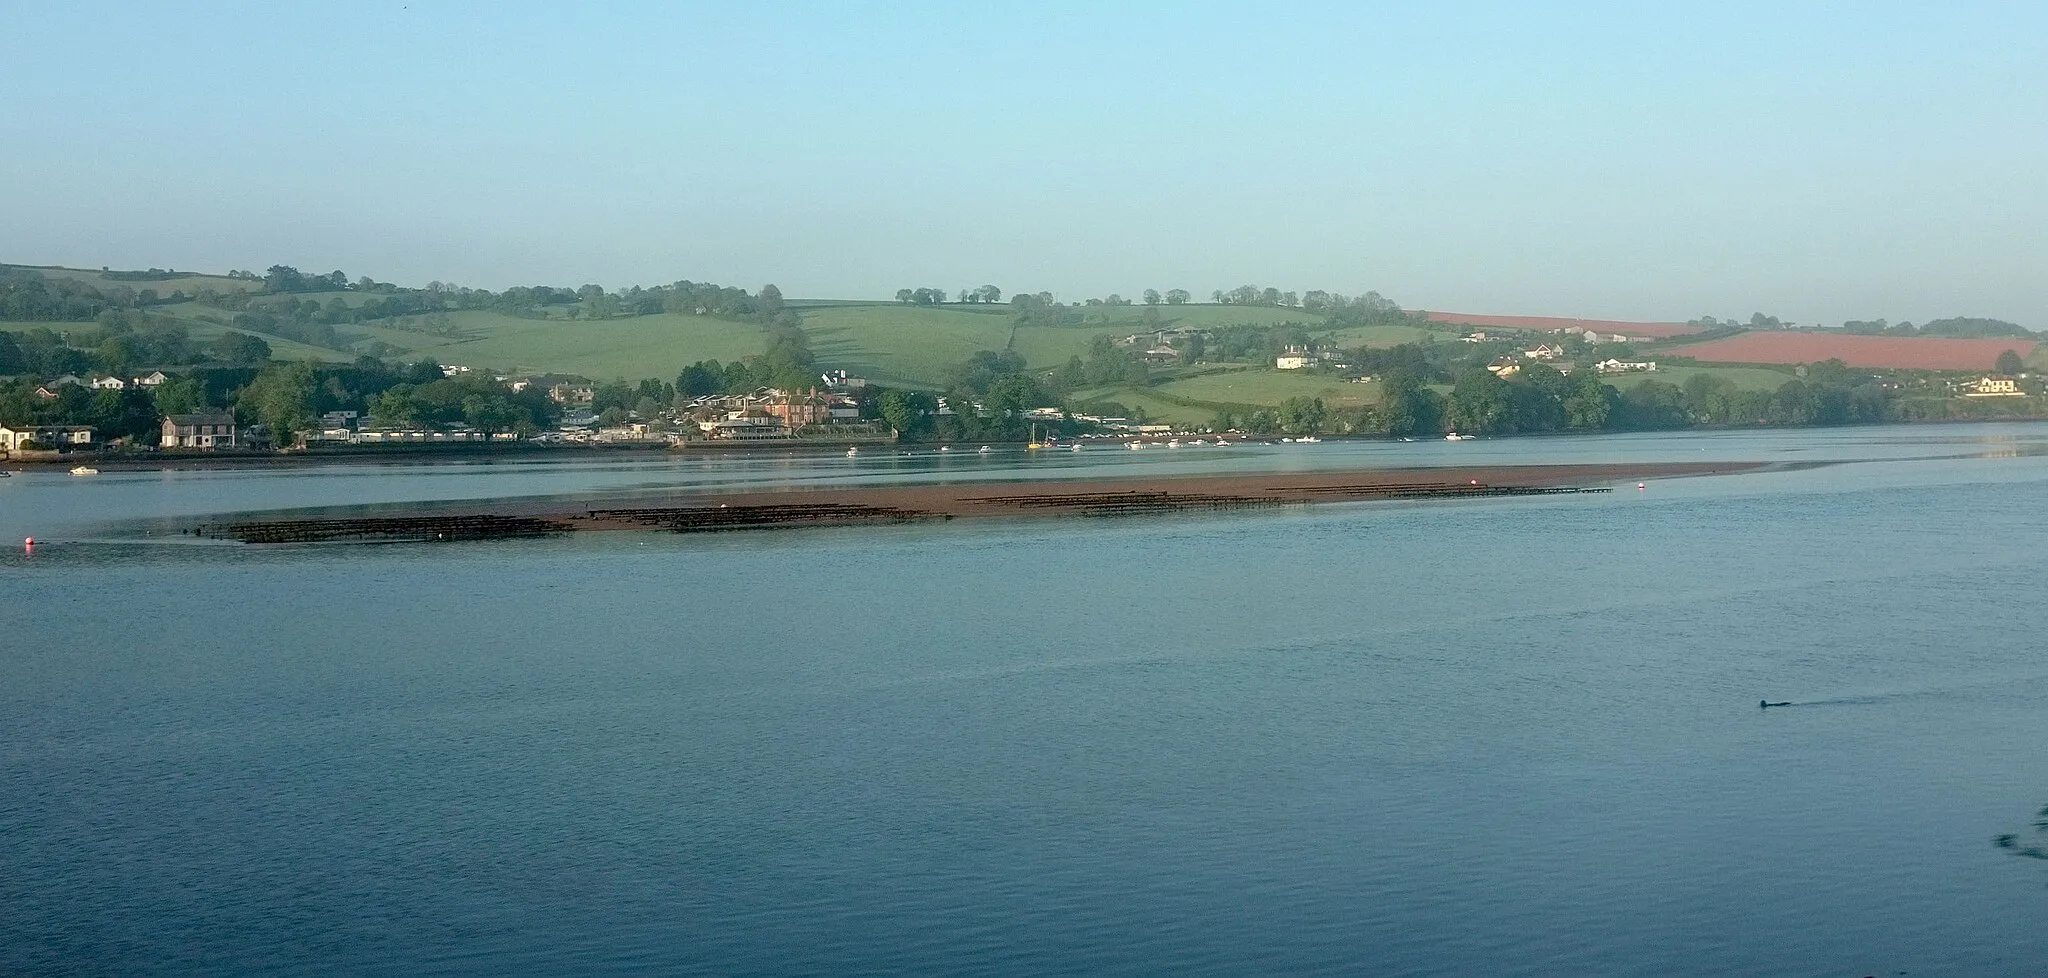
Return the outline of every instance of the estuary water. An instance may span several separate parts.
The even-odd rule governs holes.
[[[2048,561],[2048,425],[2000,425],[1130,452],[681,460],[23,475],[0,481],[0,534],[49,542],[0,557],[0,973],[907,974],[2048,974],[2048,866],[1993,847],[2048,802],[2048,663],[2038,638]],[[1841,463],[1622,486],[1607,494],[1109,520],[996,521],[690,537],[630,533],[468,544],[254,548],[177,536],[205,513],[632,491],[663,497],[738,485],[1348,466],[1703,459]]]

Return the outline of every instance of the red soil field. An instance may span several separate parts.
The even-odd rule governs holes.
[[[2009,349],[2024,358],[2039,344],[2033,341],[2010,339],[1975,339],[1758,331],[1676,348],[1670,352],[1708,362],[1770,364],[1813,363],[1834,358],[1854,367],[1991,372],[1998,355]]]
[[[1703,331],[1698,327],[1677,323],[1655,323],[1557,317],[1484,315],[1444,312],[1424,312],[1429,321],[1509,329],[1538,330],[1555,330],[1568,327],[1589,328],[1602,332],[1659,339],[1689,335]]]

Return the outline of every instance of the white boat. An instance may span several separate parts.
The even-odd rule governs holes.
[[[850,447],[845,454],[848,457],[856,457],[858,454],[858,447]]]
[[[991,448],[985,445],[978,448],[978,453],[987,453],[991,452]]]
[[[1450,432],[1445,436],[1445,440],[1454,441],[1468,440],[1469,436],[1465,436],[1455,432]]]
[[[70,474],[74,476],[88,476],[100,474],[100,470],[96,468],[81,465],[70,470]]]
[[[1167,443],[1167,447],[1171,449],[1177,449],[1182,447],[1182,442],[1177,439],[1173,439]]]
[[[1291,437],[1283,437],[1281,440],[1282,443],[1286,443],[1291,444],[1296,440]]]
[[[951,450],[950,446],[941,446],[938,450],[943,453],[952,451]]]
[[[1319,437],[1313,436],[1305,436],[1300,438],[1296,439],[1297,443],[1319,443],[1320,441]]]
[[[1079,443],[1070,446],[1069,451],[1077,453],[1083,451],[1083,446]]]
[[[1127,444],[1127,447],[1132,450],[1141,450],[1148,446],[1142,441],[1132,441]]]
[[[1232,443],[1226,440],[1219,438],[1216,442],[1217,447],[1231,447]]]

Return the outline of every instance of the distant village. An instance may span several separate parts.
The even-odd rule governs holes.
[[[394,423],[355,411],[327,411],[294,441],[312,451],[353,446],[411,446],[521,443],[538,446],[678,447],[693,444],[790,442],[849,445],[892,442],[896,434],[864,411],[862,393],[870,383],[839,370],[821,373],[815,387],[796,391],[763,386],[747,393],[698,396],[643,417],[639,412],[593,412],[598,384],[582,377],[494,378],[517,394],[542,383],[546,398],[561,408],[560,420],[552,429],[523,435],[512,431],[487,432],[460,422],[440,424]],[[140,447],[167,453],[235,451],[268,452],[280,447],[274,434],[260,424],[242,424],[231,410],[165,414],[155,444]],[[104,446],[91,425],[0,425],[0,451],[13,460],[31,460],[89,452]],[[1026,412],[1031,420],[1048,426],[1076,423],[1105,432],[1144,435],[1169,432],[1173,426],[1041,407]],[[54,401],[68,385],[95,391],[157,388],[172,379],[160,371],[136,378],[62,376],[35,387],[34,396]],[[936,415],[951,416],[957,409],[943,397],[936,397]],[[449,378],[467,374],[474,368],[448,364],[440,370]]]
[[[517,395],[543,397],[550,405],[541,431],[528,424],[488,429],[462,421],[407,420],[359,410],[330,410],[289,431],[285,437],[226,408],[147,416],[142,423],[157,425],[152,437],[144,437],[133,426],[116,438],[88,424],[0,424],[0,453],[15,461],[49,460],[111,449],[169,454],[293,450],[337,452],[357,448],[481,445],[663,447],[777,442],[848,446],[895,441],[901,434],[884,420],[869,380],[830,369],[802,387],[759,386],[743,392],[644,400],[631,411],[616,405],[597,411],[601,383],[575,375],[504,376],[463,365],[429,366],[444,379],[475,378]],[[1659,338],[1568,325],[1554,330],[1472,330],[1456,336],[1458,342],[1480,347],[1463,360],[1502,380],[1518,380],[1538,365],[1568,377],[1582,370],[1600,376],[1669,374],[1659,360],[1605,355]],[[1124,437],[1195,433],[1210,429],[1081,410],[1068,406],[1013,409],[1006,416],[1046,431]],[[1311,373],[1354,383],[1373,383],[1372,351],[1306,343],[1268,348],[1272,371]],[[1109,337],[1108,344],[1149,367],[1169,369],[1201,363],[1200,352],[1215,332],[1197,327],[1176,327]],[[1911,381],[1923,394],[1962,400],[2026,398],[2041,382],[2023,372],[1961,376],[1922,372]],[[29,394],[35,403],[56,402],[71,388],[96,396],[129,391],[150,393],[177,379],[159,370],[138,376],[64,374],[36,385]],[[989,417],[981,401],[956,391],[950,397],[924,394],[919,410],[928,418]],[[1897,377],[1865,372],[1863,381],[1888,392],[1902,389]]]

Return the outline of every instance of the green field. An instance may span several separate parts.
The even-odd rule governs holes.
[[[1099,327],[1057,327],[1021,326],[1016,329],[1010,349],[1022,355],[1031,367],[1054,367],[1065,363],[1073,356],[1087,357],[1090,345],[1097,336],[1129,336],[1131,331]]]
[[[1100,401],[1114,402],[1132,410],[1143,410],[1148,418],[1156,421],[1193,426],[1204,426],[1213,423],[1217,412],[1213,408],[1184,406],[1152,397],[1140,390],[1124,388],[1107,388],[1075,394],[1074,403],[1083,404]]]
[[[950,368],[980,350],[1001,351],[1010,343],[1012,316],[1006,306],[975,306],[923,307],[892,303],[807,308],[803,310],[804,328],[821,364],[880,381],[922,386],[941,386]]]
[[[1377,387],[1372,384],[1351,383],[1338,376],[1309,374],[1304,372],[1256,368],[1245,370],[1207,373],[1160,384],[1156,390],[1174,397],[1204,402],[1274,406],[1291,397],[1321,398],[1328,407],[1358,407],[1373,403],[1377,397]]]
[[[1162,326],[1169,328],[1180,326],[1215,327],[1234,325],[1274,325],[1291,322],[1313,327],[1324,324],[1323,317],[1298,309],[1248,305],[1191,304],[1182,305],[1081,306],[1072,308],[1083,316],[1083,325],[1126,329],[1132,332],[1143,328],[1144,311],[1149,308],[1158,312]]]
[[[725,320],[669,314],[592,321],[530,320],[487,311],[461,311],[448,314],[460,333],[452,337],[374,326],[342,326],[343,333],[359,332],[405,351],[401,358],[431,358],[440,363],[511,371],[576,373],[595,379],[671,379],[685,366],[700,359],[734,360],[762,352],[766,333],[758,326]]]
[[[151,289],[164,296],[181,289],[191,295],[204,288],[211,288],[218,292],[247,291],[261,287],[263,282],[194,273],[163,280],[141,280],[133,281],[110,279],[98,270],[34,266],[12,266],[30,269],[52,279],[70,279],[84,282],[96,288],[124,287],[138,292],[144,289]]]
[[[1451,339],[1453,334],[1444,331],[1416,326],[1390,325],[1374,325],[1340,328],[1317,338],[1322,341],[1332,342],[1341,347],[1350,348],[1362,346],[1389,347],[1407,343],[1419,343],[1440,342]]]

